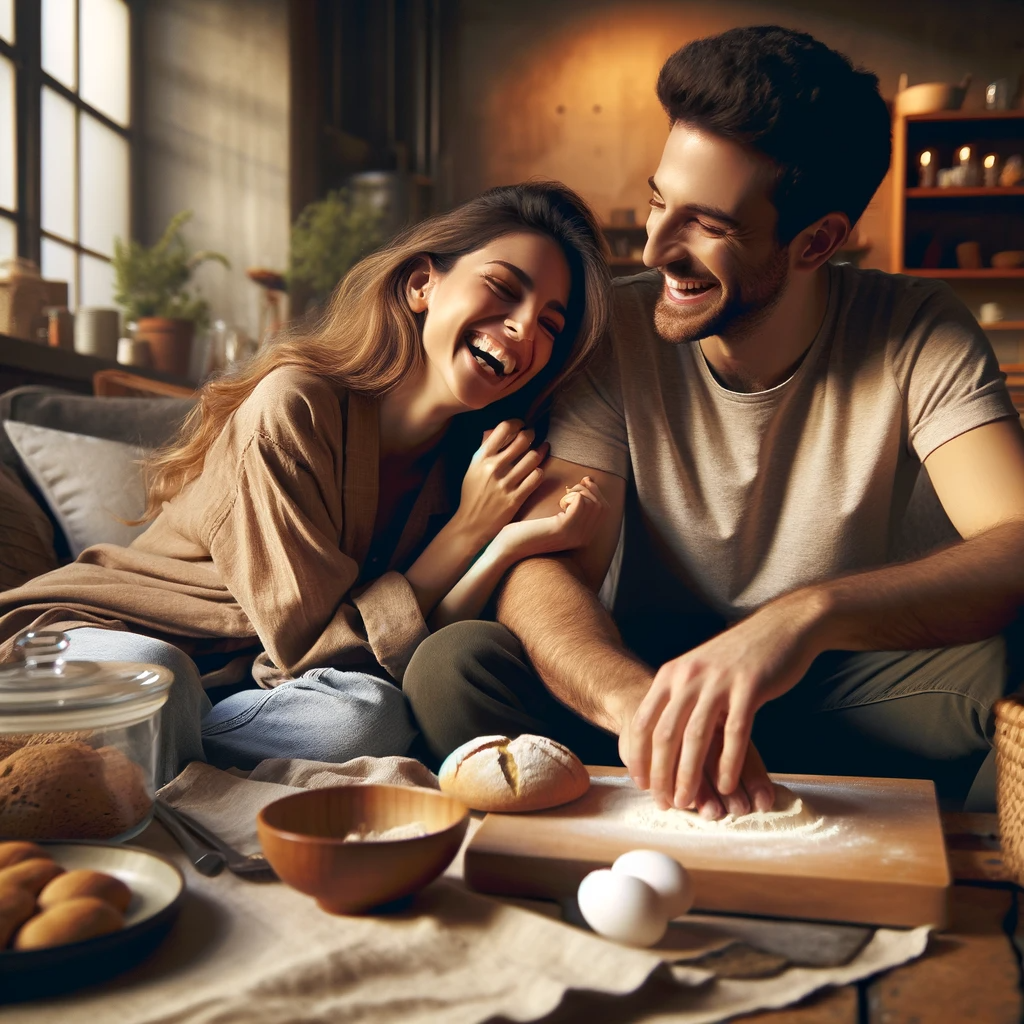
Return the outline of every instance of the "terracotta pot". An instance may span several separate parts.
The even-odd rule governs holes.
[[[147,342],[152,358],[152,365],[154,369],[182,378],[188,377],[192,344],[195,330],[194,322],[190,320],[158,317],[139,317],[135,333],[135,340]]]

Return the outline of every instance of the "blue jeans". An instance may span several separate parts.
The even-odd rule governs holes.
[[[237,692],[216,704],[202,719],[202,741],[207,760],[216,767],[250,769],[265,758],[296,758],[338,763],[360,756],[405,755],[416,735],[407,699],[396,685],[363,672],[321,667],[271,689],[249,689]]]
[[[172,671],[175,677],[161,715],[156,784],[161,786],[179,773],[190,760],[207,760],[217,767],[250,769],[265,758],[300,758],[338,763],[363,755],[382,756],[406,754],[416,734],[406,697],[396,685],[362,672],[320,668],[270,690],[256,688],[235,693],[214,706],[203,688],[197,666],[183,651],[168,643],[135,633],[84,626],[67,632],[72,644],[65,656],[70,660],[131,661],[162,665]]]

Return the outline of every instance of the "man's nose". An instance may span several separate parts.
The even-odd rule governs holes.
[[[649,267],[663,267],[686,256],[686,249],[671,220],[663,214],[657,218],[651,218],[648,222],[648,238],[643,255],[643,263]]]

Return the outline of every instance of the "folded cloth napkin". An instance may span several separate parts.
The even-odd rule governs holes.
[[[226,873],[211,879],[197,875],[162,828],[154,824],[139,840],[177,862],[186,874],[189,892],[178,923],[163,946],[142,967],[101,987],[61,999],[5,1010],[5,1024],[56,1024],[75,1018],[97,1024],[280,1024],[297,1021],[426,1024],[475,1024],[485,1021],[579,1020],[609,1012],[624,1020],[706,1024],[758,1009],[788,1005],[823,987],[849,983],[914,958],[926,948],[927,928],[906,932],[881,928],[854,958],[840,967],[794,967],[757,980],[722,976],[681,962],[669,951],[630,949],[516,904],[479,896],[463,887],[456,865],[400,912],[356,917],[333,916],[320,911],[310,899],[279,883],[244,881]],[[381,782],[436,787],[436,780],[418,763],[405,758],[359,759],[340,766],[285,760],[265,761],[247,778],[195,763],[161,791],[161,796],[247,853],[256,851],[255,814],[272,799],[311,786]]]

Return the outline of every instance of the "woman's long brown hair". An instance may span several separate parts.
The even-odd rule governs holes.
[[[555,390],[580,370],[593,354],[605,329],[609,315],[608,276],[604,238],[591,211],[577,194],[558,182],[537,181],[491,189],[459,207],[408,228],[384,248],[355,265],[336,288],[324,314],[312,328],[288,335],[268,346],[238,370],[205,383],[176,440],[147,461],[147,504],[141,523],[157,517],[163,504],[201,473],[206,454],[232,415],[267,374],[281,366],[297,366],[362,395],[380,397],[418,369],[424,359],[421,338],[422,316],[411,312],[404,293],[409,274],[426,255],[443,274],[461,258],[503,235],[522,230],[537,231],[555,240],[565,255],[572,275],[566,322],[547,366],[521,391],[487,408],[491,425],[514,415],[535,418]]]

